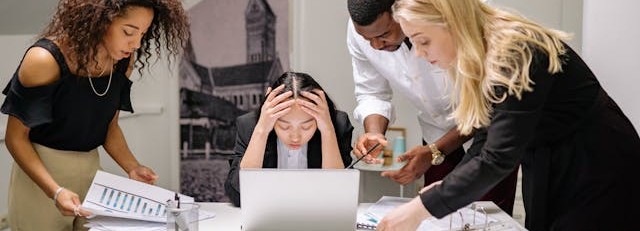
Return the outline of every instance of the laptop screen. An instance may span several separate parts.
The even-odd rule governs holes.
[[[359,171],[352,169],[242,169],[240,173],[241,211],[242,229],[247,231],[258,230],[355,230],[358,203],[359,187]]]

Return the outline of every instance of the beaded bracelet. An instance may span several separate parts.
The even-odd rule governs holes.
[[[54,196],[53,197],[54,204],[58,203],[57,202],[57,198],[61,191],[62,191],[66,188],[62,187],[59,187],[55,192]]]

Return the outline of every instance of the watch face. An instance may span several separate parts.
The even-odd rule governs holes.
[[[431,160],[432,165],[440,165],[444,160],[445,159],[443,155],[437,155],[433,156],[432,162]]]

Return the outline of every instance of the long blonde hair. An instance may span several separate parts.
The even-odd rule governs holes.
[[[402,19],[413,22],[421,22],[444,26],[448,28],[456,45],[456,58],[449,71],[450,75],[453,79],[457,94],[452,95],[452,103],[454,110],[451,115],[456,122],[460,133],[467,135],[477,128],[489,125],[493,104],[503,102],[508,95],[496,93],[496,87],[505,87],[509,95],[514,95],[520,100],[524,91],[533,91],[532,85],[534,84],[529,75],[529,70],[534,52],[538,50],[548,55],[548,72],[555,73],[562,71],[561,57],[566,51],[561,40],[570,38],[566,33],[559,31],[545,28],[523,17],[501,10],[493,8],[477,0],[397,0],[393,7],[393,16],[396,21]]]

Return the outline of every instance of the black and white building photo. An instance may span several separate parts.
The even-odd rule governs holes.
[[[198,201],[228,201],[224,193],[224,184],[229,168],[229,161],[232,157],[235,138],[235,118],[260,106],[269,83],[288,69],[288,30],[288,1],[274,0],[203,0],[189,10],[192,26],[190,44],[180,64],[180,192],[192,196]]]

